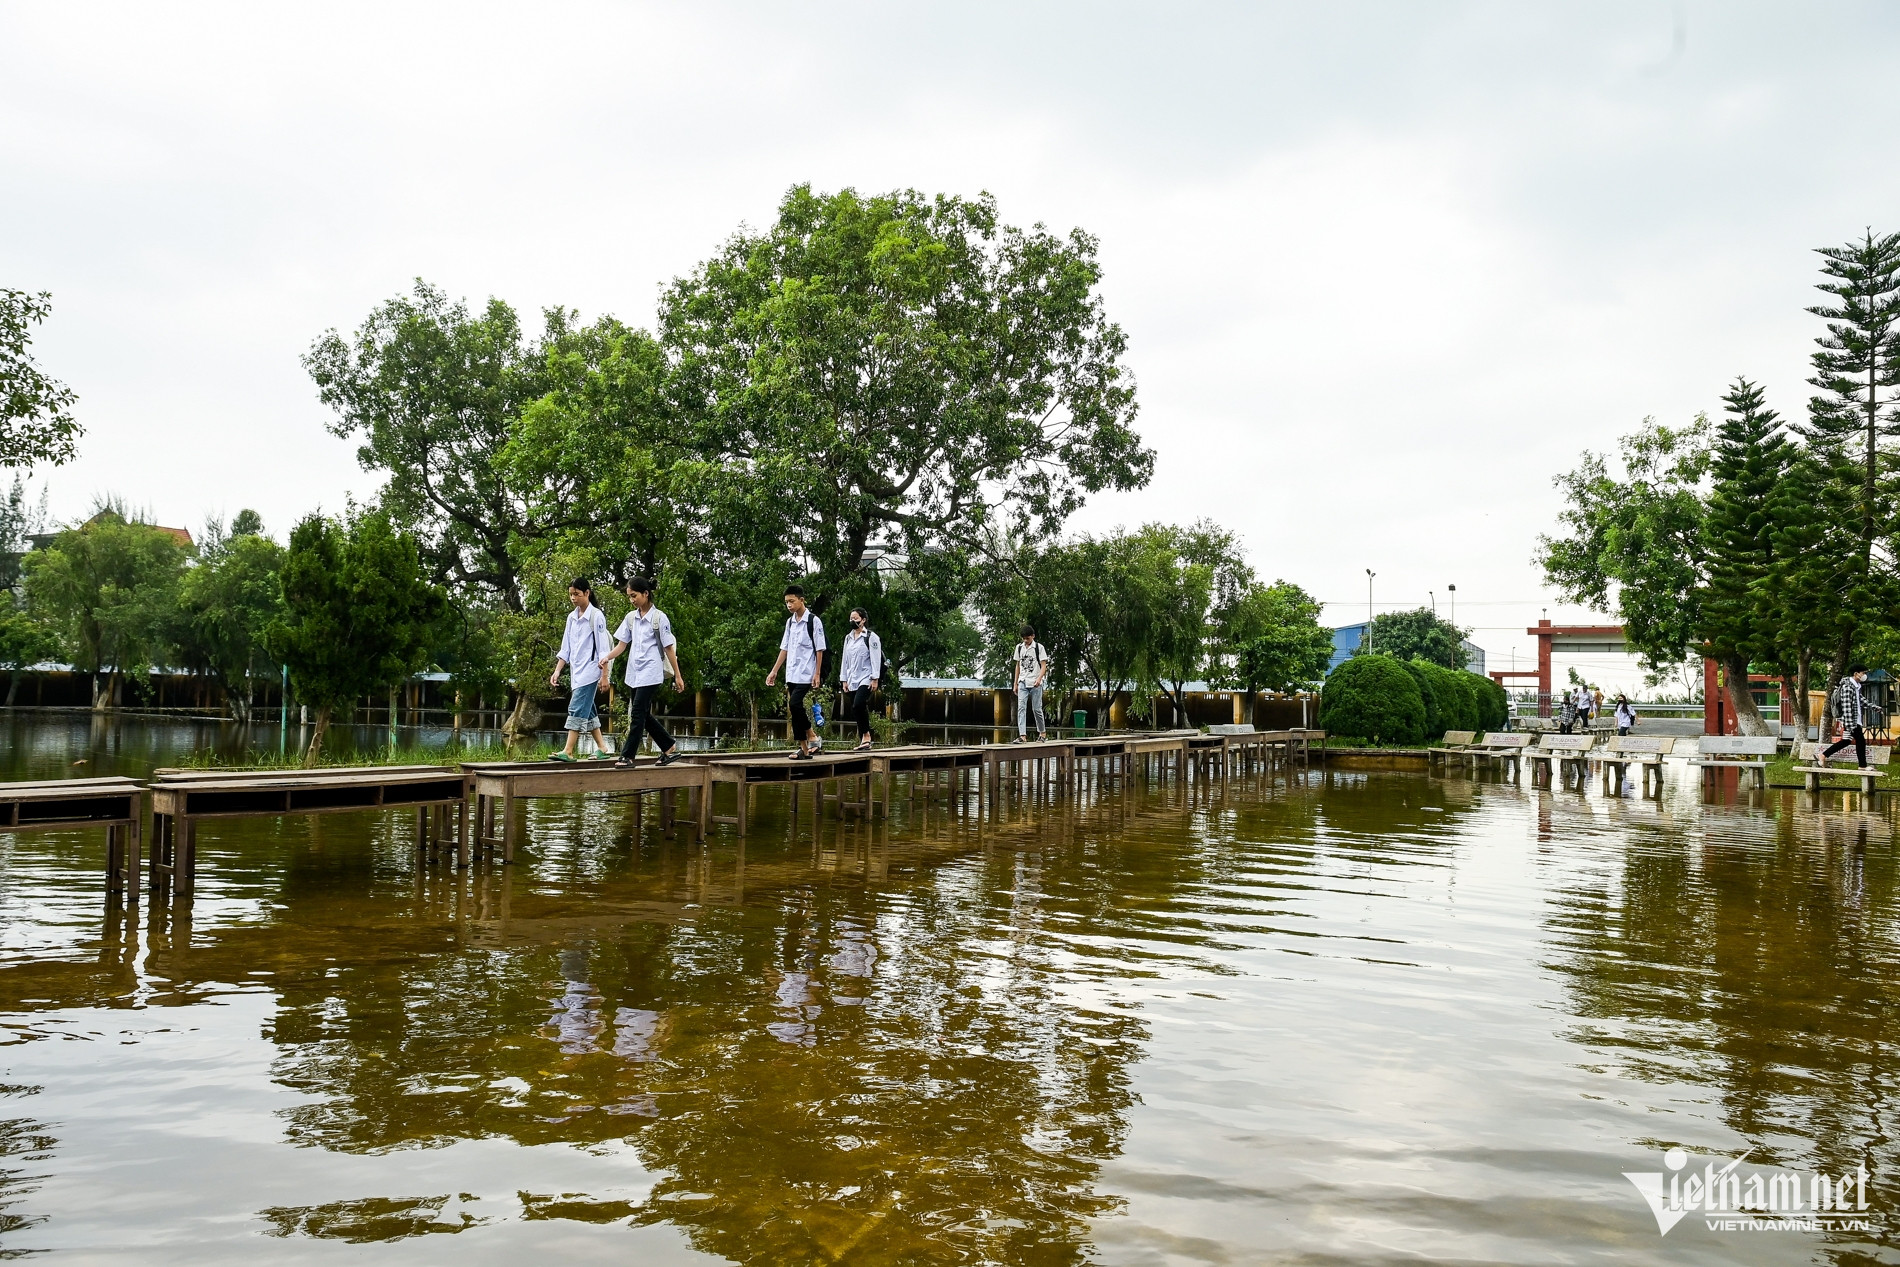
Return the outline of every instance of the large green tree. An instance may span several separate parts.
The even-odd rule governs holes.
[[[1752,662],[1779,663],[1775,624],[1763,616],[1777,559],[1776,493],[1796,455],[1775,412],[1766,407],[1761,388],[1739,377],[1724,398],[1726,411],[1716,430],[1710,465],[1711,482],[1702,536],[1705,577],[1699,597],[1699,632],[1706,653],[1721,664],[1739,727],[1745,734],[1764,735],[1775,733],[1760,716],[1746,683]]]
[[[569,333],[570,317],[558,309],[547,314],[547,330],[540,345],[526,341],[517,314],[506,304],[493,298],[479,314],[419,280],[412,295],[394,298],[376,308],[351,340],[332,329],[303,358],[324,402],[336,415],[330,429],[340,437],[362,436],[358,457],[364,469],[387,474],[380,503],[399,526],[413,532],[438,583],[484,591],[511,612],[525,609],[516,548],[521,541],[541,542],[572,522],[579,508],[572,482],[526,490],[521,479],[511,480],[500,458],[524,409],[549,391],[548,355]]]
[[[283,548],[257,530],[227,534],[214,522],[201,542],[198,563],[182,576],[178,589],[178,604],[171,638],[180,665],[207,673],[219,686],[234,719],[249,722],[258,681],[278,676],[266,648],[266,634],[281,614],[283,603],[279,573],[283,558]],[[248,529],[256,523],[255,512],[240,512],[240,518]]]
[[[122,674],[161,662],[167,657],[169,622],[177,607],[177,590],[190,550],[176,535],[147,524],[129,521],[123,508],[106,507],[81,526],[64,530],[44,549],[29,553],[23,563],[26,593],[31,610],[59,630],[75,668],[95,675],[93,708],[104,709],[116,703]]]
[[[1553,480],[1563,496],[1559,536],[1540,536],[1536,558],[1548,583],[1573,602],[1621,617],[1627,642],[1653,672],[1677,665],[1700,635],[1707,487],[1712,425],[1700,414],[1687,428],[1669,428],[1648,417],[1637,432],[1620,440],[1620,469],[1613,470],[1604,456],[1586,450],[1577,468]]]
[[[38,664],[56,659],[61,648],[57,632],[34,613],[10,590],[0,589],[0,670],[5,670],[9,677],[5,706],[10,707],[15,703],[22,671]]]
[[[1300,586],[1278,579],[1270,585],[1254,585],[1240,598],[1217,660],[1216,684],[1243,690],[1246,720],[1253,721],[1254,698],[1261,690],[1286,691],[1307,687],[1325,677],[1333,649],[1332,633],[1318,622],[1323,606]]]
[[[414,538],[395,530],[385,512],[369,512],[338,520],[312,514],[294,528],[281,565],[284,609],[266,633],[270,650],[289,670],[295,695],[318,710],[304,764],[315,766],[335,710],[348,710],[363,696],[378,696],[421,667],[445,605],[445,595],[425,578]]]
[[[1421,659],[1452,669],[1463,669],[1465,662],[1463,643],[1469,633],[1438,616],[1429,607],[1414,610],[1386,613],[1376,616],[1356,652],[1390,655],[1401,660]]]
[[[708,465],[703,490],[715,546],[747,558],[782,556],[807,561],[815,608],[824,611],[845,579],[861,572],[873,553],[970,553],[993,527],[1047,536],[1092,492],[1144,486],[1154,461],[1133,430],[1134,384],[1122,360],[1126,337],[1104,312],[1096,241],[1078,230],[1065,237],[1001,225],[992,199],[901,192],[867,197],[849,189],[826,195],[800,184],[785,195],[774,223],[762,232],[736,233],[715,256],[670,287],[661,304],[660,336],[673,362],[673,392]]]
[[[43,462],[59,465],[72,459],[82,430],[72,411],[77,395],[68,387],[43,373],[30,357],[31,327],[45,320],[51,309],[51,294],[0,288],[0,467],[18,467]]]
[[[1853,552],[1843,572],[1807,578],[1809,588],[1824,593],[1831,589],[1835,624],[1828,683],[1828,707],[1832,715],[1834,687],[1848,667],[1857,637],[1893,621],[1898,605],[1892,543],[1895,530],[1895,454],[1891,439],[1900,431],[1900,411],[1893,394],[1900,381],[1900,234],[1874,236],[1870,229],[1861,240],[1821,249],[1823,279],[1816,287],[1832,298],[1808,310],[1826,323],[1812,358],[1814,395],[1810,400],[1804,438],[1822,476],[1822,504],[1813,512],[1843,517],[1854,538]],[[1835,573],[1835,560],[1819,559],[1815,566]]]

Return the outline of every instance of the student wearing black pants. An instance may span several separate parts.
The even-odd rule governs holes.
[[[676,653],[676,640],[666,614],[652,604],[653,580],[639,576],[627,582],[626,591],[631,607],[615,634],[615,646],[598,664],[603,677],[614,658],[630,652],[625,677],[630,693],[629,732],[616,765],[623,768],[634,765],[643,738],[651,736],[660,755],[660,765],[670,764],[680,755],[675,741],[651,712],[652,703],[670,667],[676,692],[684,693],[685,688]]]
[[[778,655],[765,680],[767,687],[774,685],[780,668],[785,668],[793,736],[797,744],[791,759],[809,759],[824,746],[822,740],[814,735],[806,700],[809,692],[820,684],[826,643],[822,621],[805,605],[803,588],[793,585],[786,588],[784,599],[788,615]]]
[[[846,716],[857,724],[859,752],[873,747],[873,734],[870,722],[870,704],[872,692],[881,672],[882,663],[881,640],[868,628],[868,617],[862,608],[854,608],[850,614],[851,629],[842,645],[840,663],[840,683],[846,694]]]
[[[1821,761],[1823,765],[1837,752],[1851,743],[1855,749],[1858,769],[1868,769],[1863,712],[1862,687],[1867,671],[1864,665],[1854,665],[1849,676],[1842,680],[1838,689],[1837,708],[1840,721],[1847,731],[1847,736],[1831,745],[1823,751]]]

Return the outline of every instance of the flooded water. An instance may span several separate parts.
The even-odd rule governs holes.
[[[989,822],[902,799],[890,823],[790,823],[768,791],[744,843],[722,829],[702,848],[609,799],[532,801],[520,864],[464,873],[415,866],[406,815],[350,814],[201,826],[196,902],[107,910],[102,833],[0,835],[0,1252],[79,1262],[496,1262],[991,1263],[1895,1262],[1900,1199],[1891,1053],[1900,1047],[1893,821],[1838,794],[1699,792],[1676,765],[1661,802],[1402,774],[1254,777],[1219,787],[1101,788]],[[1747,1169],[1865,1175],[1865,1230],[1723,1231],[1692,1214],[1664,1233],[1627,1172],[1668,1177],[1663,1149],[1687,1150],[1687,1177],[1744,1152]],[[216,736],[209,729],[0,721],[10,778],[142,772]]]

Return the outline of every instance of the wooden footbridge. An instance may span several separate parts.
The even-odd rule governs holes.
[[[145,782],[115,778],[0,784],[0,833],[102,827],[108,834],[107,893],[137,899],[142,863],[153,887],[188,897],[195,889],[198,833],[234,819],[371,810],[414,810],[417,861],[453,859],[459,869],[484,860],[513,863],[522,837],[518,804],[536,798],[603,794],[632,799],[637,825],[648,793],[668,835],[685,821],[701,841],[717,823],[746,834],[760,788],[785,787],[795,827],[808,786],[813,826],[829,807],[835,815],[889,816],[898,778],[909,801],[940,802],[981,819],[1025,795],[1063,796],[1085,786],[1103,788],[1131,780],[1225,780],[1229,775],[1310,762],[1311,747],[1325,732],[1295,731],[1220,734],[1180,731],[964,747],[922,746],[827,751],[809,759],[789,759],[785,752],[695,753],[664,765],[649,757],[627,768],[611,762],[510,762],[260,771],[159,769]],[[148,800],[152,823],[150,861],[140,858]],[[732,813],[716,811],[729,786]]]

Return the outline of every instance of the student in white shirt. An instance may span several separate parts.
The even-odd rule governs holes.
[[[558,687],[562,668],[568,668],[570,677],[570,695],[565,723],[566,743],[563,751],[552,755],[553,761],[576,761],[576,747],[582,733],[591,732],[596,745],[596,759],[608,759],[594,698],[601,678],[599,662],[608,645],[605,616],[594,602],[591,586],[585,578],[576,578],[569,587],[569,596],[574,609],[568,615],[556,666],[549,680],[551,687]]]
[[[615,633],[615,645],[598,663],[602,675],[608,672],[612,659],[630,651],[624,679],[630,690],[629,730],[616,767],[633,767],[644,736],[651,736],[660,755],[659,765],[669,765],[680,756],[675,741],[652,713],[652,702],[670,666],[676,692],[686,691],[676,654],[676,641],[667,616],[652,604],[653,580],[639,576],[626,583],[625,591],[632,606]]]
[[[1044,683],[1049,669],[1049,658],[1047,652],[1036,639],[1034,629],[1026,623],[1020,630],[1021,640],[1013,652],[1014,686],[1017,702],[1018,742],[1026,742],[1028,716],[1033,709],[1038,740],[1047,740],[1043,700]]]
[[[781,667],[786,669],[786,681],[793,734],[797,744],[791,759],[812,759],[814,752],[822,750],[823,742],[814,732],[806,702],[809,692],[820,684],[826,643],[822,622],[806,605],[802,588],[791,584],[783,594],[788,615],[777,658],[765,681],[766,686],[772,686]]]
[[[840,665],[841,684],[847,695],[846,715],[857,724],[859,737],[858,751],[869,750],[873,745],[873,734],[870,722],[870,698],[881,673],[882,663],[881,639],[868,627],[868,617],[862,608],[854,608],[850,613],[851,628],[841,648]]]
[[[1638,722],[1635,708],[1625,695],[1619,693],[1616,698],[1614,717],[1618,735],[1627,737],[1632,727]]]

